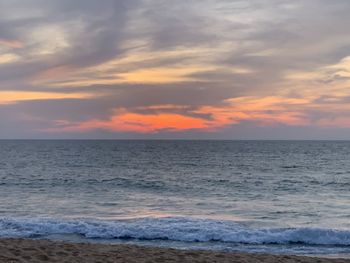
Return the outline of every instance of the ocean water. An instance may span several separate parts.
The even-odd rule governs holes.
[[[188,249],[210,249],[217,250],[350,257],[350,142],[336,141],[0,141],[0,237],[46,238],[78,242],[127,243]]]

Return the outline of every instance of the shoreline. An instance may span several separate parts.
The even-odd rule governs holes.
[[[260,254],[254,254],[235,252],[222,252],[199,250],[182,250],[169,248],[147,247],[134,245],[108,244],[74,243],[60,241],[42,240],[5,238],[7,239],[0,239],[0,262],[97,262],[116,262],[136,262],[146,263],[157,262],[177,262],[181,263],[192,262],[237,262],[253,263],[264,262],[268,263],[279,262],[294,263],[298,262],[309,263],[350,263],[350,259],[338,258],[322,258],[303,256],[282,255]]]

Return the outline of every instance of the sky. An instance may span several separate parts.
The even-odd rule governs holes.
[[[350,139],[350,0],[176,0],[73,0],[0,0],[0,139],[7,139]]]

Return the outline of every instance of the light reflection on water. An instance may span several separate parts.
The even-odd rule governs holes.
[[[19,218],[17,217],[75,219],[80,218],[111,221],[122,219],[135,219],[145,217],[184,217],[217,220],[231,220],[253,228],[317,228],[350,230],[350,142],[304,141],[287,142],[283,141],[0,141],[0,217]]]

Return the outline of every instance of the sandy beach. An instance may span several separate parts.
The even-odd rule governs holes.
[[[274,262],[299,263],[324,263],[328,262],[341,263],[350,262],[350,259],[333,259],[291,256],[281,255],[281,256],[262,254],[232,253],[227,253],[206,251],[178,250],[174,249],[142,247],[130,245],[114,245],[92,244],[84,244],[57,242],[45,240],[11,239],[0,239],[0,262],[82,262],[99,262],[103,263],[114,262],[143,262],[147,263],[156,262],[218,262],[237,262],[252,263],[265,262],[270,263]]]

